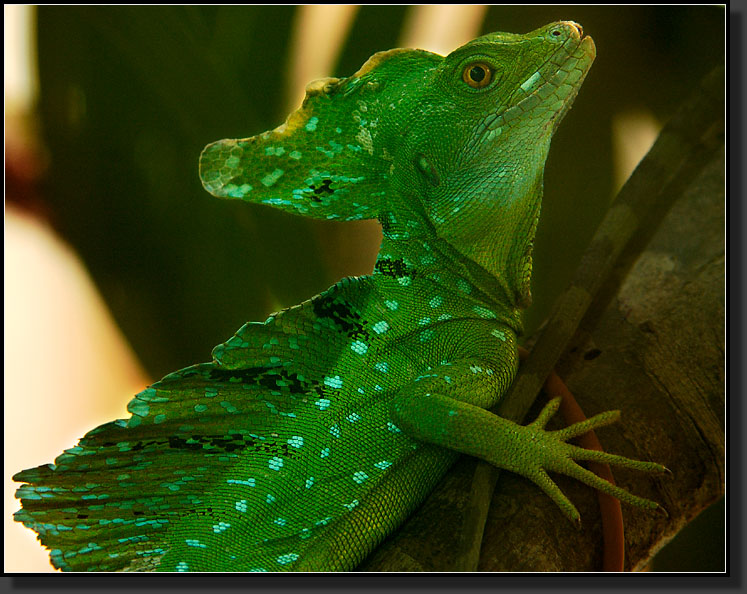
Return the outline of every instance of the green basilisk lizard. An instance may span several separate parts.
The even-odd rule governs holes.
[[[213,361],[174,372],[137,395],[127,407],[132,417],[98,426],[51,464],[17,473],[22,508],[14,518],[37,532],[56,567],[66,570],[265,571],[352,569],[418,506],[462,451],[524,476],[544,490],[572,522],[579,514],[547,474],[561,472],[637,506],[658,507],[601,479],[575,462],[594,460],[645,471],[664,471],[663,466],[572,446],[566,440],[616,420],[614,410],[554,432],[543,429],[559,404],[553,399],[527,427],[487,412],[507,390],[518,367],[517,336],[521,331],[521,309],[529,305],[533,240],[540,210],[544,165],[554,131],[572,103],[595,57],[595,43],[573,22],[557,22],[523,35],[497,33],[481,36],[444,57],[421,50],[397,49],[373,55],[354,76],[311,82],[304,103],[280,127],[248,139],[219,141],[206,147],[199,160],[202,183],[212,195],[271,205],[294,214],[330,219],[378,218],[385,234],[372,275],[345,279],[310,300],[272,315],[264,323],[249,323],[213,351]]]

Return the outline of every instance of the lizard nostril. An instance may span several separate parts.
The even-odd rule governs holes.
[[[571,21],[567,21],[567,24],[571,26],[571,27],[575,29],[579,37],[583,37],[583,29],[581,25],[575,22]]]

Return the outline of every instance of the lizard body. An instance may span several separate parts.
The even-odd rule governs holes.
[[[480,37],[444,57],[418,50],[393,50],[376,54],[352,77],[311,82],[303,105],[278,128],[248,139],[219,141],[205,148],[199,162],[202,183],[213,195],[267,204],[293,213],[331,219],[379,218],[385,235],[372,275],[345,279],[314,298],[270,316],[264,323],[248,323],[213,352],[213,361],[174,372],[136,396],[127,407],[133,416],[95,428],[52,464],[23,471],[13,478],[26,484],[17,490],[23,506],[15,518],[38,532],[56,567],[67,570],[262,571],[352,569],[417,507],[462,451],[533,479],[574,522],[579,516],[545,471],[563,472],[636,505],[657,506],[596,478],[572,460],[594,459],[644,470],[661,470],[661,466],[577,448],[564,440],[614,420],[613,412],[553,433],[543,429],[558,403],[551,404],[526,428],[487,412],[506,392],[518,367],[517,336],[521,331],[520,310],[530,302],[531,249],[540,208],[543,170],[552,134],[572,102],[595,56],[594,44],[574,22],[558,22],[524,35],[496,33]]]

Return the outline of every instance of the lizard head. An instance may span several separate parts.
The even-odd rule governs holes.
[[[464,255],[507,284],[511,300],[524,308],[530,301],[531,250],[541,202],[543,170],[552,135],[571,105],[595,57],[595,47],[591,37],[584,37],[580,26],[571,22],[557,22],[523,35],[493,33],[474,40],[450,53],[433,72],[409,119],[413,123],[406,140],[409,161],[413,163],[412,177],[417,178],[423,209],[436,234]]]
[[[303,104],[279,127],[250,138],[218,141],[207,146],[200,157],[200,177],[205,188],[216,196],[257,202],[306,216],[342,220],[380,218],[387,239],[402,240],[439,237],[506,284],[512,300],[521,305],[528,304],[532,244],[541,197],[543,167],[553,132],[572,102],[595,56],[594,44],[574,22],[558,22],[524,35],[494,33],[475,39],[445,57],[421,50],[397,49],[375,54],[355,74],[344,79],[328,78],[309,83]]]

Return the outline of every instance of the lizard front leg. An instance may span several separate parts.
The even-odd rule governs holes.
[[[510,383],[504,375],[498,376],[486,362],[475,359],[465,359],[435,368],[432,372],[402,389],[393,400],[390,411],[394,422],[413,438],[478,457],[500,468],[522,475],[536,484],[554,501],[569,520],[578,525],[581,519],[578,511],[549,476],[548,471],[565,474],[632,505],[652,509],[661,509],[657,503],[634,495],[623,489],[606,481],[579,465],[576,461],[589,460],[649,472],[667,472],[666,468],[656,463],[634,460],[625,457],[584,448],[567,443],[569,439],[613,422],[619,418],[619,411],[609,411],[559,430],[546,430],[545,426],[558,409],[560,398],[550,400],[534,421],[527,425],[520,425],[485,410],[495,399],[495,393],[502,394]]]

